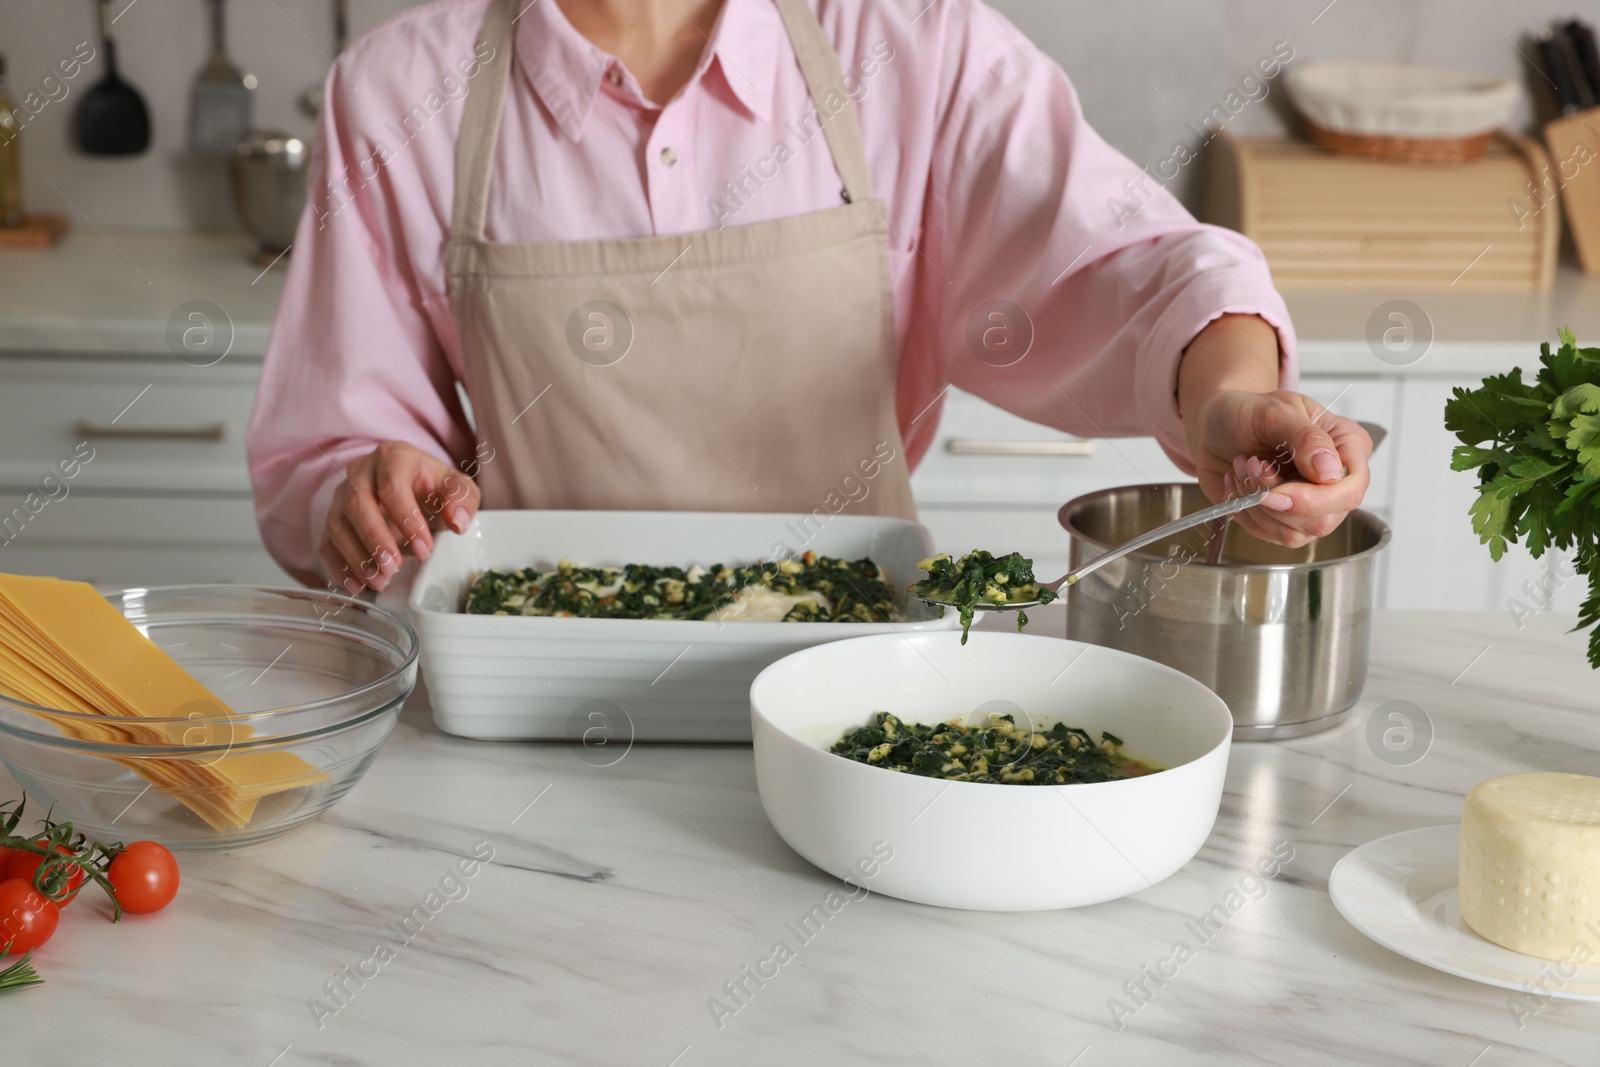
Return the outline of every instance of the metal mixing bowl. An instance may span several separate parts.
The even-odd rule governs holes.
[[[307,172],[311,155],[307,142],[282,131],[257,129],[249,131],[234,147],[231,157],[232,184],[237,207],[246,229],[259,242],[261,259],[272,260],[292,244],[300,217],[307,201]]]
[[[1207,685],[1225,700],[1234,717],[1236,740],[1261,740],[1299,736],[1335,726],[1360,696],[1366,677],[1378,555],[1391,537],[1385,522],[1357,509],[1331,534],[1299,550],[1266,543],[1230,523],[1219,564],[1205,563],[1210,530],[1196,528],[1118,560],[1082,579],[1067,595],[1068,637],[1141,655],[1176,668]],[[1071,566],[1075,568],[1113,546],[1211,503],[1197,485],[1172,483],[1112,488],[1080,497],[1063,506],[1058,517],[1072,538]]]

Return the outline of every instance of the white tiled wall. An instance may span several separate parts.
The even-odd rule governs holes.
[[[1152,165],[1171,154],[1176,142],[1194,145],[1199,138],[1185,125],[1207,112],[1280,40],[1290,44],[1298,60],[1313,58],[1380,58],[1459,66],[1520,78],[1522,61],[1509,43],[1550,18],[1577,13],[1600,19],[1598,0],[1191,0],[994,0],[996,6],[1061,63],[1077,84],[1086,113],[1105,137],[1137,162]],[[154,111],[156,146],[147,156],[123,161],[85,160],[68,146],[71,97],[45,110],[28,133],[25,176],[33,210],[68,210],[67,197],[101,226],[153,228],[234,227],[226,182],[181,155],[188,86],[206,54],[207,0],[112,0],[123,13],[115,26],[125,76],[145,93]],[[261,122],[308,135],[312,124],[294,107],[298,94],[324,76],[332,46],[328,0],[233,0],[228,4],[232,50],[242,65],[260,78],[258,112]],[[3,0],[0,4],[0,49],[10,62],[13,86],[30,86],[79,42],[91,38],[96,0]],[[1281,129],[1284,93],[1277,88],[1239,113],[1233,127],[1249,134]],[[350,0],[354,31],[360,32],[411,4],[405,0]],[[1173,186],[1192,207],[1200,195],[1200,164],[1190,164]]]

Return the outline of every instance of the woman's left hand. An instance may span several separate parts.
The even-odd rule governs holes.
[[[1238,513],[1234,520],[1255,536],[1296,548],[1333,531],[1362,500],[1370,481],[1371,438],[1356,421],[1336,415],[1305,395],[1288,391],[1262,392],[1231,390],[1212,394],[1199,409],[1184,417],[1190,452],[1200,484],[1208,497],[1218,501],[1266,486],[1275,487],[1260,506]]]

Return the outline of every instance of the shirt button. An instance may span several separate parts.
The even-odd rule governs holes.
[[[613,86],[621,86],[623,79],[620,71],[613,67],[607,71],[606,78]]]
[[[660,156],[662,164],[669,167],[675,164],[678,158],[677,152],[672,147],[667,147],[662,149]]]

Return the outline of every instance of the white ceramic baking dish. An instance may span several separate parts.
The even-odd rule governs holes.
[[[581,511],[485,511],[463,535],[440,534],[432,555],[418,572],[407,603],[420,638],[422,667],[437,724],[448,733],[480,739],[582,740],[591,763],[611,762],[634,741],[742,742],[750,740],[749,687],[759,671],[789,653],[815,644],[868,635],[948,630],[958,624],[953,612],[938,620],[918,602],[905,603],[904,587],[917,578],[916,564],[934,551],[927,530],[912,521],[877,517],[726,513]],[[562,558],[589,565],[743,564],[809,550],[825,556],[874,559],[886,570],[909,621],[897,623],[800,623],[631,620],[468,615],[461,611],[467,588],[482,570],[553,566]]]

